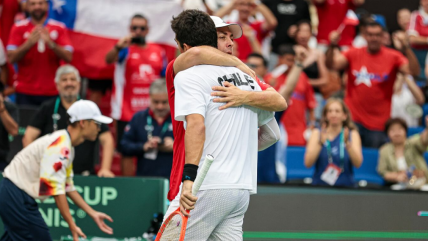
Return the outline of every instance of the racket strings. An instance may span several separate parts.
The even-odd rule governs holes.
[[[182,228],[183,221],[180,215],[174,215],[169,221],[164,230],[161,237],[160,241],[179,241]]]

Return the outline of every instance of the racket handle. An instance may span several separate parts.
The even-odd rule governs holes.
[[[214,158],[212,155],[208,154],[207,156],[206,154],[205,160],[197,175],[197,176],[193,184],[192,190],[192,194],[195,195],[196,195],[199,190],[211,165],[214,160]]]

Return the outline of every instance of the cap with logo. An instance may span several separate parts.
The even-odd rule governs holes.
[[[109,124],[113,121],[112,118],[105,116],[102,115],[101,112],[98,107],[94,102],[87,100],[79,100],[72,104],[68,110],[67,111],[67,112],[70,117],[70,122],[73,123],[77,121],[84,120],[94,120],[101,123],[105,124]]]
[[[220,17],[214,16],[210,16],[214,23],[216,28],[227,27],[228,27],[232,34],[234,39],[237,39],[241,37],[243,33],[241,26],[238,24],[229,24],[223,21]]]

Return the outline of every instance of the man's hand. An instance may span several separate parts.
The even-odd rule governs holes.
[[[46,28],[41,28],[39,29],[40,33],[40,37],[43,41],[44,40],[45,43],[49,45],[53,42],[50,37],[49,32]]]
[[[79,237],[81,237],[85,239],[86,239],[86,236],[79,227],[75,226],[72,230],[71,228],[71,232],[73,237],[73,241],[79,241]]]
[[[187,210],[192,210],[195,208],[195,204],[198,198],[195,196],[193,196],[192,192],[193,182],[189,180],[185,180],[183,183],[182,188],[180,200],[180,210],[184,216],[190,216]]]
[[[216,98],[212,101],[214,102],[221,103],[227,103],[219,108],[219,110],[223,110],[232,107],[240,106],[243,105],[248,94],[249,93],[238,88],[231,83],[227,81],[223,82],[224,87],[220,86],[216,86],[212,87],[212,90],[218,92],[212,92],[211,95],[212,96],[222,97],[220,98]]]
[[[143,149],[146,153],[147,152],[158,148],[158,145],[160,142],[161,141],[159,137],[154,136],[154,137],[151,138],[144,144]]]
[[[95,212],[91,217],[92,217],[94,221],[100,229],[102,231],[107,234],[113,235],[113,229],[107,225],[105,224],[104,220],[109,220],[107,221],[113,222],[113,219],[109,216],[104,213],[99,212]]]
[[[4,110],[5,108],[3,95],[0,93],[0,112]]]
[[[114,173],[107,169],[100,169],[97,174],[99,176],[97,177],[102,177],[111,178],[115,177]]]
[[[414,170],[413,175],[417,177],[418,178],[424,178],[425,176],[425,174],[423,170]]]
[[[298,62],[302,63],[305,60],[308,55],[308,50],[302,46],[297,45],[293,47],[296,54],[295,60]]]
[[[243,35],[249,39],[254,40],[255,40],[256,36],[256,32],[255,31],[252,27],[247,24],[241,24],[241,26],[243,31]]]
[[[160,147],[162,150],[171,149],[173,148],[173,144],[174,142],[173,138],[169,137],[165,137],[161,146]]]
[[[296,35],[298,29],[296,25],[291,25],[288,30],[287,32],[289,36],[290,37],[294,39]]]
[[[128,36],[121,38],[116,45],[117,47],[122,48],[128,47],[131,43],[132,36],[131,38],[131,36]]]
[[[30,34],[26,42],[28,43],[28,45],[32,46],[38,42],[41,37],[41,33],[39,28],[37,27],[35,27]]]
[[[329,35],[330,44],[333,45],[337,45],[341,37],[340,33],[337,31],[332,31]]]
[[[403,51],[404,48],[408,48],[410,47],[409,42],[405,33],[406,32],[398,31],[396,32],[394,32],[392,38],[394,45],[398,50]]]

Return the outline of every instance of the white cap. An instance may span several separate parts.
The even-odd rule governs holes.
[[[243,32],[241,26],[238,24],[229,24],[224,22],[220,17],[214,16],[210,16],[214,23],[216,28],[227,27],[228,27],[233,35],[233,38],[236,39],[240,38],[242,36]]]
[[[70,122],[73,123],[77,121],[84,120],[94,120],[101,123],[105,124],[109,124],[113,121],[112,118],[105,116],[102,115],[101,112],[98,107],[94,102],[87,100],[79,100],[72,104],[68,110],[67,111],[67,112],[70,117]]]

